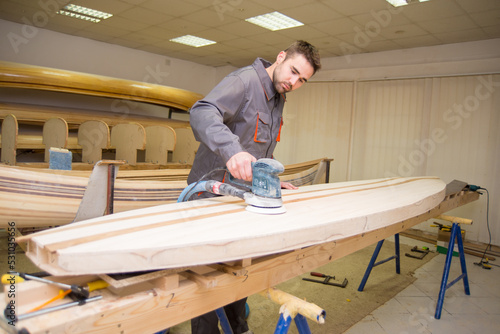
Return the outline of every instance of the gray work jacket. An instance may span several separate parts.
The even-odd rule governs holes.
[[[207,173],[217,168],[225,168],[226,163],[234,154],[245,151],[251,154],[256,158],[271,158],[276,145],[279,140],[283,119],[282,115],[285,100],[285,96],[277,93],[269,76],[265,69],[272,64],[262,58],[257,58],[252,65],[239,69],[225,77],[208,95],[194,104],[190,111],[190,123],[196,139],[201,143],[197,152],[188,180],[189,184],[197,181]]]

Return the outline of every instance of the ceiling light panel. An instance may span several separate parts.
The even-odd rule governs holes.
[[[171,39],[170,40],[170,41],[195,47],[200,47],[214,44],[217,42],[206,39],[195,36],[190,35],[186,35],[179,37]]]
[[[430,0],[385,0],[389,3],[395,7],[403,6],[412,3],[425,2]]]
[[[112,16],[112,14],[92,9],[72,4],[68,4],[56,13],[63,15],[69,16],[71,17],[89,21],[97,23]]]
[[[278,12],[273,12],[249,18],[244,21],[246,21],[257,25],[272,31],[274,31],[296,27],[304,25],[303,23],[296,20]]]

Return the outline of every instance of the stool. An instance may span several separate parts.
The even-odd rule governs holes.
[[[381,248],[385,239],[378,242],[369,264],[366,270],[363,278],[361,283],[358,288],[358,291],[363,291],[364,287],[373,267],[377,266],[384,263],[394,259],[396,260],[396,273],[400,275],[400,251],[399,234],[394,234],[395,242],[395,255],[392,256],[384,260],[378,261],[380,262],[375,262],[379,254]]]

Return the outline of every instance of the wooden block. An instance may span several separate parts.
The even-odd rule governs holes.
[[[439,216],[435,218],[439,219],[444,220],[454,223],[471,225],[474,222],[470,219],[462,218],[453,216],[445,215],[439,215]]]
[[[173,162],[178,162],[188,164],[192,164],[197,150],[199,146],[199,142],[197,142],[191,129],[192,128],[179,128],[175,129],[177,140],[175,151],[174,149],[172,157]]]
[[[45,146],[45,157],[44,161],[49,163],[50,157],[50,153],[49,151],[51,147],[58,148],[66,148],[68,139],[68,126],[66,121],[62,118],[53,118],[48,120],[45,123],[43,127],[43,139],[42,141]]]
[[[17,119],[14,115],[10,114],[5,117],[2,122],[2,126],[1,137],[2,140],[1,145],[1,162],[10,165],[16,165],[16,151],[17,147],[18,127]]]
[[[193,271],[189,270],[188,271],[182,272],[179,274],[190,280],[195,282],[202,287],[208,289],[213,288],[217,286],[217,278],[215,277],[211,277],[208,275],[200,275]]]
[[[157,288],[167,291],[175,289],[177,289],[179,286],[180,275],[178,274],[173,274],[156,279],[153,283]]]
[[[231,275],[236,277],[240,277],[244,276],[248,274],[248,270],[245,267],[234,265],[216,264],[212,264],[214,265],[210,265],[210,267],[221,272],[223,272]]]
[[[82,162],[93,164],[101,160],[102,160],[102,150],[110,146],[110,133],[108,125],[105,122],[97,120],[83,122],[79,127],[78,132],[78,143],[82,148]]]
[[[168,126],[158,125],[156,126],[149,126],[145,128],[146,134],[146,147],[145,158],[146,162],[149,162],[162,165],[166,165],[168,161],[168,151],[174,151],[176,144],[176,134],[173,128]]]
[[[140,123],[129,123],[127,124],[119,124],[111,128],[111,145],[116,148],[116,160],[125,160],[129,165],[137,165],[137,150],[141,150],[145,149],[146,141],[145,129]]]

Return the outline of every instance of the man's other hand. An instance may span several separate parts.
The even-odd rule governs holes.
[[[234,155],[230,158],[226,164],[226,166],[231,174],[234,178],[241,179],[245,181],[252,181],[252,173],[251,162],[255,162],[257,159],[253,156],[247,152],[241,152]]]
[[[292,184],[288,182],[285,182],[281,181],[281,188],[284,189],[296,190],[299,188],[297,187]]]

